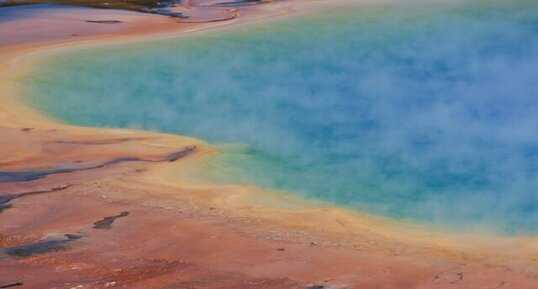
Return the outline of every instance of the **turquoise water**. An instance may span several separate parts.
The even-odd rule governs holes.
[[[227,146],[202,177],[218,181],[249,183],[325,200],[351,208],[401,219],[419,220],[447,228],[480,230],[515,234],[534,234],[538,232],[538,3],[534,1],[493,1],[420,2],[335,5],[310,15],[149,43],[88,49],[55,56],[24,80],[31,100],[47,111],[69,122],[88,126],[141,128],[195,136],[217,144],[244,144],[240,146]]]

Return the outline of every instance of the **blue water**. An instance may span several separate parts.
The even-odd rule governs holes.
[[[445,228],[478,230],[515,234],[534,234],[538,232],[538,1],[446,1],[336,5],[308,15],[149,43],[87,49],[55,56],[24,80],[31,101],[47,111],[69,122],[88,126],[141,128],[195,136],[217,144],[245,144],[224,149],[201,177],[217,181],[249,183],[325,200],[351,208],[401,219],[419,220]]]

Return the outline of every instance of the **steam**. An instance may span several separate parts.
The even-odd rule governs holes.
[[[63,55],[43,67],[40,73],[27,81],[33,95],[49,111],[74,123],[95,126],[139,127],[196,136],[217,143],[247,143],[250,149],[230,151],[214,164],[221,166],[240,168],[242,173],[226,176],[227,181],[249,182],[317,197],[359,209],[395,217],[425,220],[445,227],[468,228],[508,233],[537,233],[538,229],[538,18],[533,1],[500,1],[360,4],[332,9],[317,15],[237,28],[233,30],[128,47],[122,46]]]

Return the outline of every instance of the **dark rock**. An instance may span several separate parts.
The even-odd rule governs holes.
[[[113,24],[122,23],[122,21],[116,20],[86,20],[86,22],[90,23],[107,24]]]
[[[114,221],[118,218],[124,217],[129,215],[129,212],[125,211],[117,215],[105,217],[103,219],[96,222],[94,224],[93,228],[95,229],[99,229],[106,230],[111,229],[111,226]]]
[[[82,235],[69,234],[65,234],[63,237],[50,239],[29,244],[4,248],[5,249],[0,249],[0,256],[4,255],[16,257],[24,257],[58,251],[67,249],[68,242],[69,243],[82,238]]]
[[[24,285],[23,284],[23,282],[19,281],[10,281],[0,280],[0,288],[10,288],[20,286]]]
[[[97,165],[91,164],[86,166],[68,167],[63,166],[58,168],[54,168],[42,170],[30,171],[2,172],[0,170],[0,183],[11,182],[25,182],[45,178],[51,175],[96,169],[107,167],[126,162],[173,162],[189,155],[195,150],[196,146],[189,146],[182,150],[170,153],[165,155],[159,159],[155,160],[136,157],[121,157],[110,160]]]
[[[4,210],[8,209],[13,207],[9,202],[15,199],[20,198],[25,196],[41,194],[55,192],[60,191],[66,189],[72,185],[67,185],[65,186],[55,187],[49,190],[34,191],[19,193],[10,194],[6,194],[0,195],[0,213]]]

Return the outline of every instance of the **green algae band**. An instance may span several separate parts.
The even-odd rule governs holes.
[[[195,136],[217,144],[242,144],[235,146],[223,146],[223,152],[204,173],[204,178],[222,182],[249,183],[317,198],[355,209],[398,218],[418,220],[453,229],[477,229],[507,233],[536,234],[538,230],[538,16],[535,1],[493,1],[386,2],[379,4],[337,4],[312,14],[156,42],[80,50],[53,57],[25,80],[29,99],[48,112],[71,123],[89,126],[142,128]]]

